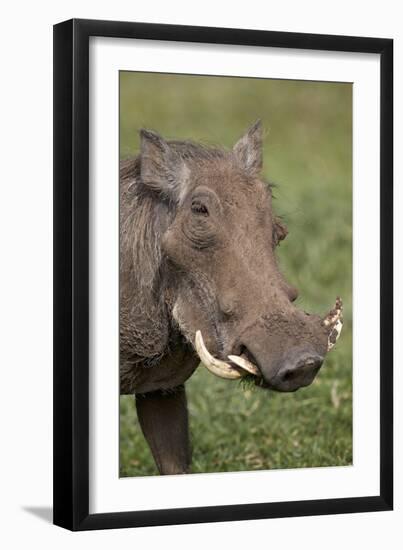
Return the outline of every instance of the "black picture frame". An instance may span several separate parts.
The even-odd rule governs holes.
[[[232,29],[73,19],[54,25],[54,523],[70,530],[83,530],[223,521],[391,510],[393,506],[393,173],[393,39],[370,38]],[[376,53],[381,56],[380,177],[381,252],[380,267],[380,493],[372,496],[319,500],[248,504],[94,514],[89,513],[89,182],[89,38],[93,36],[187,42],[351,52]]]

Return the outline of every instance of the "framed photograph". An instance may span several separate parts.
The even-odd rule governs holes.
[[[393,41],[385,39],[71,19],[54,26],[54,524],[73,530],[81,530],[390,510],[393,505],[393,304],[393,131]]]

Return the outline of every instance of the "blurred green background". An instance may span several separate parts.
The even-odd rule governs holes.
[[[242,387],[241,383],[221,380],[200,367],[187,384],[193,451],[193,473],[348,465],[352,463],[352,90],[351,84],[238,78],[173,75],[120,72],[120,152],[122,159],[139,151],[139,128],[154,129],[167,138],[184,138],[230,147],[257,118],[262,119],[266,134],[264,145],[264,175],[276,184],[274,209],[287,223],[289,234],[278,250],[279,263],[289,282],[299,288],[300,296],[296,303],[302,309],[323,314],[332,306],[338,294],[344,299],[344,328],[338,344],[329,356],[313,384],[292,394],[283,394]],[[143,438],[135,413],[134,397],[120,397],[120,476],[153,475],[157,473],[149,450]]]

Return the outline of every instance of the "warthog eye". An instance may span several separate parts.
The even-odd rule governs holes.
[[[194,214],[208,216],[209,214],[207,207],[199,200],[193,200],[191,205],[191,209]]]

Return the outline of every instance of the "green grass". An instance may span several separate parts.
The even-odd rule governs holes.
[[[303,309],[319,313],[327,312],[338,294],[343,297],[345,322],[341,338],[312,385],[292,394],[280,394],[255,390],[235,382],[218,380],[201,366],[187,384],[193,447],[193,472],[209,472],[347,465],[352,463],[352,130],[352,87],[346,84],[121,73],[121,157],[135,154],[139,148],[138,130],[142,127],[155,129],[166,137],[184,138],[231,146],[250,124],[261,117],[266,131],[264,147],[264,175],[276,183],[274,209],[286,220],[290,234],[278,249],[279,263],[288,280],[301,291],[296,304]],[[121,397],[120,463],[121,476],[153,475],[157,472],[136,420],[133,397]]]

